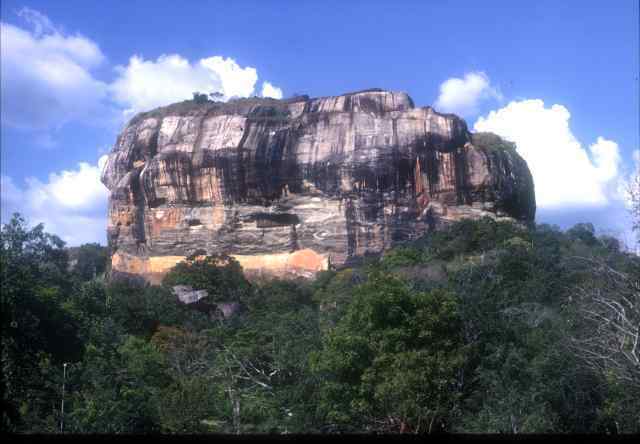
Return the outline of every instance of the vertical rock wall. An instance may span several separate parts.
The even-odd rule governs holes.
[[[108,237],[112,253],[112,269],[116,272],[138,275],[157,283],[166,271],[193,251],[226,252],[236,257],[249,275],[309,276],[332,265],[340,265],[368,253],[377,253],[399,242],[413,239],[442,223],[465,217],[506,217],[524,221],[534,220],[535,208],[532,179],[524,160],[513,150],[489,138],[474,140],[464,121],[455,116],[439,114],[429,107],[416,109],[406,93],[371,90],[334,97],[311,99],[304,97],[283,101],[271,99],[241,99],[226,103],[186,101],[135,116],[119,136],[101,177],[110,191]]]

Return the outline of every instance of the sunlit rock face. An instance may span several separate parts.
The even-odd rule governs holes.
[[[514,150],[496,149],[490,146],[475,146],[464,121],[452,114],[439,114],[430,107],[416,108],[407,93],[369,90],[340,96],[311,99],[305,96],[287,100],[263,99],[239,99],[227,103],[186,101],[135,116],[120,134],[103,171],[102,180],[110,191],[108,230],[113,272],[134,274],[157,284],[168,269],[194,251],[225,252],[237,258],[249,276],[269,275],[310,277],[320,270],[342,265],[369,253],[378,253],[400,242],[414,239],[450,220],[487,216],[532,221],[536,210],[532,178],[525,162]]]

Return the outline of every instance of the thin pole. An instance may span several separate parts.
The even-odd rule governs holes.
[[[63,377],[62,392],[61,411],[61,415],[60,432],[63,433],[64,421],[64,399],[65,391],[66,371],[67,363],[63,363]]]

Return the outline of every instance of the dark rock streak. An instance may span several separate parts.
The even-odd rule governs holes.
[[[234,254],[249,273],[311,275],[328,264],[339,265],[369,253],[377,253],[397,243],[415,238],[443,223],[465,217],[505,217],[527,222],[535,217],[535,201],[532,178],[526,164],[511,145],[495,136],[470,134],[464,121],[454,115],[437,113],[430,107],[416,108],[406,93],[370,90],[340,96],[311,99],[305,96],[290,100],[241,99],[226,103],[197,104],[187,101],[135,116],[120,134],[103,172],[102,180],[110,191],[108,234],[114,270],[156,280],[177,260],[198,250]]]

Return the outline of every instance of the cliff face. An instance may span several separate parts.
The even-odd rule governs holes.
[[[168,269],[196,250],[228,253],[238,259],[248,274],[260,274],[309,276],[331,265],[339,265],[367,253],[378,253],[396,243],[415,238],[444,222],[466,217],[508,217],[524,221],[534,220],[535,206],[532,177],[523,159],[505,142],[493,135],[470,135],[464,121],[453,115],[439,114],[429,107],[417,109],[406,93],[371,90],[334,97],[311,99],[305,96],[285,101],[269,99],[241,99],[226,103],[186,101],[135,116],[119,136],[103,172],[102,181],[110,191],[108,237],[112,253],[112,269],[116,272],[135,274],[157,283]]]

